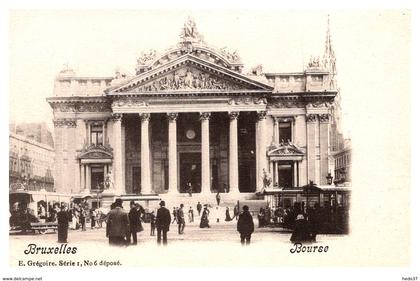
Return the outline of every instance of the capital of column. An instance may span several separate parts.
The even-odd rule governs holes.
[[[120,113],[112,113],[111,118],[112,121],[121,121],[122,117],[122,114]]]
[[[329,123],[329,114],[319,114],[318,117],[320,122],[323,123]]]
[[[141,113],[139,114],[142,122],[145,121],[150,121],[150,113]]]
[[[239,112],[233,111],[228,113],[229,115],[230,120],[237,120],[239,117]]]
[[[211,113],[209,112],[201,112],[200,115],[200,120],[209,120],[211,115]]]
[[[176,121],[178,117],[178,113],[172,112],[171,113],[167,113],[168,120],[171,122],[175,122]]]
[[[317,115],[315,114],[307,114],[306,117],[306,121],[309,122],[316,122],[316,119]]]
[[[267,112],[268,111],[257,111],[257,120],[260,121],[264,120],[266,118]]]

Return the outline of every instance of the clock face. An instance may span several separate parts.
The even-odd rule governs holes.
[[[193,140],[196,136],[196,134],[194,130],[190,129],[186,131],[186,137],[191,140]]]

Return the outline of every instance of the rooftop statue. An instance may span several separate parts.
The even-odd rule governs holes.
[[[195,22],[192,18],[193,17],[188,17],[187,21],[185,22],[181,32],[181,38],[183,41],[184,42],[202,42],[202,37],[199,33]]]
[[[156,50],[151,49],[147,52],[142,52],[140,56],[137,60],[137,64],[140,65],[144,65],[151,61],[151,60],[155,59],[156,55]]]
[[[312,57],[312,55],[308,64],[308,68],[319,68],[320,66],[320,58],[318,57]]]

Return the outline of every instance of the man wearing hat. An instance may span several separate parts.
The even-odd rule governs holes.
[[[123,210],[122,205],[122,200],[119,198],[117,198],[114,203],[115,208],[109,212],[108,217],[106,228],[106,234],[109,239],[109,244],[112,245],[122,246],[126,245],[126,238],[129,234],[129,221],[128,214]]]
[[[239,218],[237,224],[237,230],[240,234],[241,242],[242,245],[244,245],[246,241],[247,246],[248,245],[250,244],[251,236],[251,235],[254,231],[254,225],[252,216],[249,211],[249,207],[246,205],[243,206],[243,211],[239,216]]]
[[[68,230],[70,218],[69,214],[67,211],[67,206],[63,204],[62,206],[61,204],[61,211],[57,213],[58,231],[58,242],[61,243],[67,243]]]
[[[163,244],[166,245],[167,243],[167,232],[169,231],[169,227],[171,222],[171,218],[170,211],[166,208],[165,207],[165,201],[162,201],[158,204],[161,206],[157,211],[156,218],[157,238],[157,243],[160,244],[163,237]]]
[[[140,209],[140,205],[132,200],[130,203],[130,210],[128,215],[129,219],[129,230],[130,234],[127,237],[127,241],[129,245],[131,241],[131,235],[133,238],[133,244],[137,246],[137,232],[141,231],[142,227],[140,218],[141,214]]]

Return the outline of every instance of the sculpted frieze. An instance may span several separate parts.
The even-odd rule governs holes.
[[[67,127],[72,128],[76,127],[76,120],[74,119],[55,119],[57,120],[53,120],[54,126],[54,127],[59,128]]]
[[[112,107],[145,107],[149,105],[146,101],[136,98],[132,98],[129,97],[125,98],[121,98],[113,101],[112,103]]]
[[[304,103],[299,101],[274,101],[269,103],[269,107],[274,108],[300,108],[304,107]]]
[[[152,92],[157,91],[180,90],[191,90],[196,89],[203,90],[207,89],[212,90],[236,90],[245,89],[244,87],[222,79],[215,75],[208,73],[203,72],[194,68],[191,67],[179,69],[164,76],[145,84],[138,87],[133,90],[135,92]]]
[[[228,104],[231,105],[262,105],[267,104],[267,102],[266,98],[248,97],[242,97],[238,98],[233,98],[228,101]]]
[[[68,102],[64,103],[57,103],[53,105],[53,108],[55,112],[106,112],[111,111],[111,109],[108,103],[104,102],[90,102],[86,103],[82,102],[72,102],[66,103]]]
[[[332,105],[331,104],[330,102],[326,102],[316,101],[317,102],[312,102],[307,104],[306,107],[309,108],[321,108],[325,107],[328,108]]]

